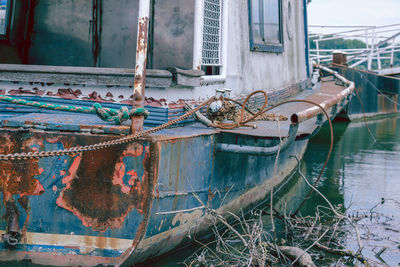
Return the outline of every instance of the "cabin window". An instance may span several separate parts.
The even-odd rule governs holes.
[[[5,35],[7,34],[7,30],[9,18],[10,10],[10,4],[11,6],[10,0],[0,0],[0,36]]]
[[[40,81],[44,75],[35,75],[36,72],[52,73],[53,81],[58,82],[58,77],[68,76],[70,72],[83,74],[67,82],[73,84],[112,84],[120,80],[123,85],[131,84],[133,80],[128,78],[128,82],[122,78],[133,74],[136,52],[136,35],[140,0],[118,0],[112,1],[94,0],[0,0],[0,68],[7,71],[0,71],[0,80],[13,79],[19,75],[18,80],[29,81]],[[199,70],[204,62],[210,74],[218,74],[221,62],[220,47],[221,5],[222,0],[151,0],[151,7],[149,33],[148,68],[164,70],[174,67],[185,70],[193,69],[194,41],[194,10],[199,16],[196,28],[199,32],[196,52],[197,64],[195,70]],[[104,72],[116,77],[114,81],[103,76]],[[103,77],[92,81],[94,73],[100,73]],[[34,66],[10,66],[12,65],[36,65]],[[196,3],[200,6],[199,10],[195,9]],[[204,22],[204,41],[203,38],[203,20]],[[113,70],[100,68],[114,68]],[[203,5],[205,9],[203,18]]]
[[[202,69],[206,75],[219,75],[221,64],[221,26],[222,22],[221,20],[222,0],[204,0],[203,27],[202,57]]]
[[[283,52],[282,16],[282,0],[249,0],[250,47],[251,51],[270,52],[274,52],[278,53]]]

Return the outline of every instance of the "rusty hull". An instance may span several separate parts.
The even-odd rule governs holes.
[[[91,151],[78,155],[47,158],[22,161],[0,162],[0,183],[1,197],[4,203],[0,209],[0,229],[4,232],[10,231],[9,222],[14,209],[18,211],[17,227],[22,229],[22,242],[11,252],[0,242],[0,258],[5,261],[30,258],[35,263],[58,265],[69,265],[116,264],[123,260],[124,252],[136,246],[144,236],[150,212],[153,188],[158,174],[158,159],[157,146],[149,139],[125,145],[120,145],[103,150]],[[68,148],[73,146],[100,142],[116,138],[111,136],[42,132],[34,130],[22,132],[3,128],[0,132],[0,153],[28,152]],[[44,239],[42,244],[27,243],[27,239],[35,240]],[[70,236],[82,237],[79,243],[69,240]]]
[[[53,265],[78,265],[89,266],[98,264],[117,265],[123,262],[128,263],[140,262],[160,255],[190,241],[188,234],[204,235],[211,224],[210,218],[201,209],[191,213],[184,212],[168,215],[159,215],[156,213],[200,206],[194,194],[213,207],[226,215],[226,211],[235,212],[251,206],[265,198],[272,187],[280,184],[296,165],[293,159],[289,159],[289,155],[303,156],[307,141],[299,141],[281,155],[279,172],[273,175],[272,168],[275,157],[258,157],[215,153],[216,143],[222,140],[238,141],[246,144],[255,142],[270,146],[273,141],[252,137],[240,137],[229,133],[219,134],[213,130],[194,135],[195,129],[188,130],[181,128],[178,135],[157,135],[129,144],[98,151],[92,151],[79,155],[65,156],[20,162],[2,162],[1,185],[3,200],[19,208],[19,227],[24,229],[21,244],[12,252],[0,246],[0,258],[4,261],[30,259],[35,263]],[[1,143],[0,148],[2,153],[58,149],[109,140],[114,137],[103,135],[41,132],[36,130],[21,132],[3,128],[0,132]],[[0,229],[7,231],[7,218],[1,218]],[[0,209],[1,215],[8,215],[4,209]],[[222,198],[230,191],[223,204]]]

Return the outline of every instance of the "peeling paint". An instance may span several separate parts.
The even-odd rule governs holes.
[[[117,147],[109,148],[105,154],[103,151],[92,151],[84,153],[82,156],[76,156],[68,171],[68,175],[63,178],[63,182],[66,186],[61,192],[57,200],[57,205],[65,209],[70,211],[82,221],[83,225],[97,231],[104,231],[108,229],[116,229],[122,227],[125,217],[135,208],[140,214],[144,214],[145,202],[149,191],[148,184],[148,176],[147,163],[149,160],[149,147],[134,143],[128,146],[123,150]],[[143,162],[144,174],[140,179],[135,174],[135,170],[130,170],[128,166],[124,163],[124,159],[131,157],[140,157],[144,157]],[[130,176],[129,182],[125,183],[124,177],[126,175]],[[115,165],[113,170],[106,162]]]
[[[40,174],[41,171],[38,166],[38,160],[30,160],[32,161],[12,162],[0,162],[0,191],[4,194],[5,200],[9,199],[13,195],[19,194],[21,197],[25,195],[41,195],[44,191],[43,187],[38,180],[33,177]],[[38,149],[35,147],[31,147],[30,144],[36,142],[32,139],[28,140],[21,144],[18,135],[12,135],[7,134],[3,135],[0,135],[0,153],[4,154],[16,152],[32,152]]]
[[[10,213],[10,205],[12,205],[19,216],[18,208],[15,206],[14,197],[16,196],[18,202],[24,210],[26,214],[26,218],[21,231],[22,237],[24,237],[30,217],[29,201],[27,196],[35,196],[43,194],[45,191],[42,184],[35,178],[36,175],[40,175],[43,171],[38,165],[38,160],[29,160],[31,161],[11,162],[6,162],[0,161],[0,190],[3,196],[4,205],[7,207],[5,217],[8,221],[8,231],[13,231],[20,232],[20,226],[18,220],[10,218],[13,214]],[[23,139],[21,133],[16,133],[12,135],[8,134],[0,135],[0,153],[4,154],[16,152],[32,152],[37,150],[37,145],[39,142],[33,138],[21,142]],[[11,222],[14,225],[10,225]]]

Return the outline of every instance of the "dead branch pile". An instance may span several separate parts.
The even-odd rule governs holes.
[[[213,231],[215,236],[215,243],[206,245],[202,244],[203,249],[186,260],[184,264],[188,266],[302,266],[315,267],[314,261],[324,258],[324,252],[338,256],[338,262],[342,261],[351,265],[355,260],[366,266],[389,266],[382,262],[378,262],[365,258],[362,254],[363,246],[356,218],[347,216],[343,206],[335,206],[304,177],[299,168],[298,170],[301,176],[309,186],[325,200],[327,206],[320,205],[316,207],[314,216],[288,215],[286,211],[279,212],[273,208],[273,196],[271,196],[269,211],[254,211],[249,216],[230,214],[232,219],[230,223],[214,210],[207,208],[207,213],[211,214],[214,221]],[[355,251],[348,250],[344,242],[349,235],[355,235],[359,249]],[[266,227],[268,221],[271,227]],[[225,226],[222,231],[220,225]],[[205,205],[198,199],[203,206]]]
[[[219,230],[219,218],[214,217],[215,221],[213,230],[216,239],[214,244],[204,245],[202,250],[186,260],[185,265],[190,266],[267,266],[276,265],[280,263],[285,263],[289,264],[299,256],[298,262],[302,266],[315,266],[312,261],[310,255],[301,249],[288,246],[278,245],[274,242],[274,237],[264,226],[263,216],[262,212],[257,212],[247,219],[243,215],[240,217],[232,214],[233,220],[230,225],[231,227],[226,227],[223,231]],[[237,230],[232,232],[232,227]]]
[[[336,255],[336,259],[344,264],[354,264],[355,260],[366,266],[388,266],[382,263],[365,258],[360,251],[353,251],[346,249],[345,237],[354,234],[353,226],[342,216],[336,216],[329,207],[317,206],[315,216],[289,216],[284,212],[280,213],[274,209],[274,222],[269,221],[270,215],[264,211],[254,211],[248,216],[238,216],[231,214],[233,220],[229,222],[229,227],[225,227],[221,230],[221,220],[227,223],[223,218],[215,214],[213,231],[215,236],[215,241],[210,244],[202,244],[202,248],[185,261],[185,266],[304,266],[316,266],[314,262],[327,264],[327,261],[323,261],[326,255]],[[276,223],[276,234],[271,231],[270,223]],[[335,211],[341,214],[343,207],[337,206]]]

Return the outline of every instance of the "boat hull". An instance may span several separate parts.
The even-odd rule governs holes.
[[[28,260],[34,263],[50,265],[116,265],[139,262],[161,255],[187,242],[195,235],[203,236],[213,224],[202,205],[206,205],[227,217],[229,212],[237,213],[241,210],[252,207],[267,197],[271,189],[281,183],[296,166],[296,160],[288,156],[294,155],[301,159],[308,140],[296,141],[286,150],[281,152],[274,172],[276,155],[265,157],[219,152],[215,148],[220,141],[250,145],[273,146],[278,140],[227,133],[221,133],[211,130],[201,132],[184,129],[172,130],[167,134],[161,133],[138,141],[101,150],[90,151],[75,155],[6,162],[1,162],[2,199],[5,204],[0,211],[4,216],[0,220],[0,229],[5,233],[16,229],[22,233],[22,238],[18,245],[11,247],[3,241],[0,247],[0,257],[2,261]],[[3,128],[0,132],[0,153],[27,152],[61,149],[107,141],[117,137],[102,135],[36,131],[18,131]],[[10,226],[10,218],[18,222]]]

